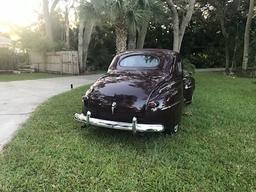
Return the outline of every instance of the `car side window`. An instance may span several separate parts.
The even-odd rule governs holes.
[[[178,57],[177,56],[176,68],[178,75],[177,73],[178,76],[182,75],[183,71],[182,63],[180,58]]]
[[[182,65],[180,60],[177,64],[179,74],[180,73],[182,73]]]

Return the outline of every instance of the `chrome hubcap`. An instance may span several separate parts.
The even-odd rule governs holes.
[[[178,130],[178,127],[180,126],[176,125],[174,128],[174,129],[175,134]]]

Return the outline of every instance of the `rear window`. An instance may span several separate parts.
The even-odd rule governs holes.
[[[119,65],[122,67],[133,68],[156,68],[160,63],[160,59],[158,57],[150,55],[132,55],[134,56],[130,56],[126,57],[120,61]]]

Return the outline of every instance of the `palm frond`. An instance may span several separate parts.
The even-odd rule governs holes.
[[[86,1],[81,1],[80,3],[79,12],[79,16],[81,20],[88,19],[88,18],[93,19],[97,18],[97,14],[93,3]]]
[[[79,14],[80,18],[87,19],[93,19],[97,20],[101,18],[104,18],[106,14],[106,1],[104,0],[89,0],[91,1],[86,0],[82,0],[80,1]]]

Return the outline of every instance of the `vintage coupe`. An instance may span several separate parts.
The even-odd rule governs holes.
[[[86,124],[91,125],[108,128],[133,131],[134,133],[139,132],[158,132],[177,133],[181,119],[183,107],[184,103],[191,103],[193,93],[195,86],[195,79],[188,73],[184,73],[180,57],[178,53],[169,50],[159,49],[143,49],[139,50],[127,51],[114,57],[107,74],[97,80],[90,88],[82,98],[83,104],[81,114],[75,114],[75,119]]]

